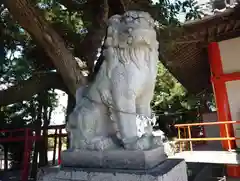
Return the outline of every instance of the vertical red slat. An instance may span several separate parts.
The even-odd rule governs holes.
[[[211,71],[212,75],[212,82],[214,91],[217,110],[218,117],[218,121],[232,121],[231,114],[228,99],[226,87],[224,79],[221,79],[221,76],[224,75],[223,70],[221,59],[220,50],[217,42],[213,42],[209,44],[208,49],[209,58]],[[236,144],[235,141],[230,141],[230,146],[228,142],[229,141],[222,141],[223,148],[227,150],[236,148]],[[229,124],[228,123],[227,129],[228,132],[230,137],[234,137],[233,125]],[[220,125],[220,133],[221,137],[227,137],[226,132],[225,125]]]
[[[25,181],[29,180],[28,179],[28,175],[30,160],[30,152],[29,148],[30,148],[29,142],[30,144],[29,135],[29,130],[27,127],[25,130],[25,136],[24,149],[24,153],[23,164],[22,179],[20,180]]]
[[[208,49],[210,65],[212,76],[212,81],[215,97],[217,109],[218,116],[218,120],[221,121],[232,121],[229,103],[226,86],[226,81],[232,81],[237,79],[235,78],[239,78],[239,74],[236,74],[236,76],[232,75],[224,74],[221,60],[221,56],[219,47],[217,42],[214,42],[209,44]],[[227,171],[228,176],[233,177],[239,178],[240,176],[240,166],[238,165],[226,165]],[[221,125],[220,128],[220,134],[223,138],[227,136],[227,130],[228,132],[230,137],[234,137],[234,132],[232,124],[228,124],[228,126]],[[236,148],[236,142],[234,141],[222,141],[223,148],[227,150],[228,149],[232,149]]]

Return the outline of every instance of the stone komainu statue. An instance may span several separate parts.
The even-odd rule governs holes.
[[[129,11],[122,15],[115,15],[109,19],[103,54],[104,60],[100,68],[94,81],[88,85],[77,90],[77,98],[75,110],[70,114],[67,125],[67,129],[71,138],[71,149],[103,150],[120,149],[137,150],[144,150],[151,149],[157,145],[161,144],[160,140],[152,135],[152,128],[151,123],[154,119],[150,105],[151,100],[153,96],[157,72],[158,50],[158,43],[156,39],[156,33],[154,29],[154,21],[147,12]]]

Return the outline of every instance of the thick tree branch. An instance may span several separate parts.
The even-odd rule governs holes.
[[[79,44],[79,38],[75,37],[77,36],[75,32],[68,33],[66,38],[75,45],[75,55],[79,57],[87,63],[89,69],[90,75],[91,75],[98,50],[101,46],[102,40],[105,35],[106,25],[107,20],[111,15],[118,14],[123,14],[126,10],[130,9],[134,9],[136,4],[140,4],[135,2],[131,0],[89,0],[83,4],[76,3],[79,1],[71,0],[58,0],[58,2],[65,6],[69,11],[76,11],[83,10],[83,18],[85,22],[91,22],[91,26],[88,30],[88,34],[85,37],[83,41]],[[145,8],[148,2],[149,4],[149,0],[142,0],[141,5],[144,4]],[[65,30],[67,27],[61,28]],[[62,30],[56,30],[57,32]],[[67,34],[59,32],[61,34]],[[140,9],[140,7],[137,8]]]
[[[105,35],[106,24],[108,19],[109,13],[109,11],[108,0],[97,0],[99,1],[94,0],[90,0],[88,1],[88,5],[86,8],[84,12],[85,12],[83,17],[84,21],[91,21],[92,26],[88,29],[88,33],[84,39],[80,44],[79,48],[77,48],[77,51],[82,52],[81,55],[82,60],[86,61],[89,69],[90,74],[91,73],[93,72],[94,62],[96,60],[97,56],[98,50],[101,46],[103,38]]]
[[[90,74],[93,70],[94,62],[97,57],[98,50],[101,46],[104,35],[105,37],[106,23],[109,17],[114,14],[121,14],[125,12],[126,5],[122,1],[124,0],[89,0],[84,4],[81,5],[76,3],[76,1],[72,0],[58,0],[58,2],[65,6],[69,11],[83,10],[84,7],[83,16],[84,22],[91,22],[91,26],[88,28],[88,32],[83,41],[79,44],[79,38],[76,38],[76,34],[74,32],[68,33],[68,37],[65,38],[69,39],[75,46],[75,55],[79,57],[86,62],[87,62]],[[68,27],[64,27],[65,30]],[[60,30],[55,30],[58,31]]]
[[[0,106],[4,106],[18,102],[31,99],[34,95],[43,91],[43,90],[47,90],[51,88],[55,89],[59,89],[64,91],[67,92],[67,88],[64,84],[62,80],[60,75],[56,73],[46,73],[42,74],[36,74],[34,75],[30,78],[26,80],[19,82],[18,84],[8,88],[8,89],[0,91]]]
[[[76,88],[86,80],[82,75],[80,69],[79,71],[75,59],[70,51],[66,47],[64,41],[49,25],[41,16],[28,0],[7,0],[3,2],[9,10],[13,17],[25,30],[29,32],[32,36],[38,43],[38,44],[42,46],[44,50],[51,59],[61,75],[65,84],[66,84],[71,93],[75,95]]]
[[[75,48],[75,55],[77,56],[87,63],[90,74],[93,70],[94,65],[94,61],[95,61],[97,56],[98,50],[101,46],[102,41],[105,34],[106,22],[108,18],[109,14],[108,12],[109,12],[108,0],[88,0],[84,3],[81,4],[80,1],[76,0],[58,0],[58,2],[66,7],[70,12],[73,11],[79,11],[83,10],[83,18],[84,22],[91,22],[91,26],[86,28],[88,28],[88,32],[83,41],[80,42],[78,37],[75,37],[79,35],[74,32],[72,32],[68,33],[66,38],[72,43],[74,44]],[[56,31],[60,31],[61,34],[65,34],[60,30],[56,30]],[[68,27],[64,27],[65,30]]]
[[[77,66],[76,62],[71,52],[67,49],[63,40],[48,24],[40,15],[34,7],[30,4],[29,0],[18,0],[10,1],[6,0],[5,4],[13,16],[15,20],[17,20],[21,26],[27,30],[37,42],[44,50],[51,59],[57,69],[60,73],[65,83],[73,95],[75,94],[75,91],[79,84],[85,80]],[[106,22],[109,16],[117,13],[121,14],[133,6],[130,4],[136,4],[129,0],[88,0],[86,4],[84,4],[84,16],[93,23],[89,31],[89,32],[85,38],[77,47],[78,56],[87,62],[90,72],[94,71],[93,70],[94,60],[96,60],[96,56],[99,47],[101,47],[102,40],[105,34]],[[68,6],[66,5],[67,1],[59,0],[71,9],[70,4],[75,2],[68,2]],[[109,14],[109,9],[112,11]],[[144,1],[150,1],[148,0],[141,0]]]

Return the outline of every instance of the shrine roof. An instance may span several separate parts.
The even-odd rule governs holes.
[[[210,42],[216,42],[237,37],[240,37],[240,7],[238,6],[232,9],[228,9],[223,12],[208,16],[200,20],[190,21],[182,25],[180,29],[171,39],[173,40],[170,47],[165,45],[161,46],[161,41],[160,43],[160,47],[162,58],[164,64],[169,70],[190,93],[199,94],[206,91],[212,91],[210,80],[210,70],[209,66],[208,57],[207,47]]]

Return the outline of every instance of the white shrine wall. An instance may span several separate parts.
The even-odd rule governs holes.
[[[224,41],[218,42],[219,48],[220,50],[221,60],[223,71],[224,74],[228,74],[238,72],[240,72],[240,38],[235,38],[233,39],[226,40]],[[232,121],[240,121],[240,79],[238,80],[229,81],[225,83],[227,92],[230,109]],[[237,124],[233,125],[235,137],[240,137],[240,124],[236,125]],[[240,139],[235,142],[237,143],[237,147],[240,147]]]

